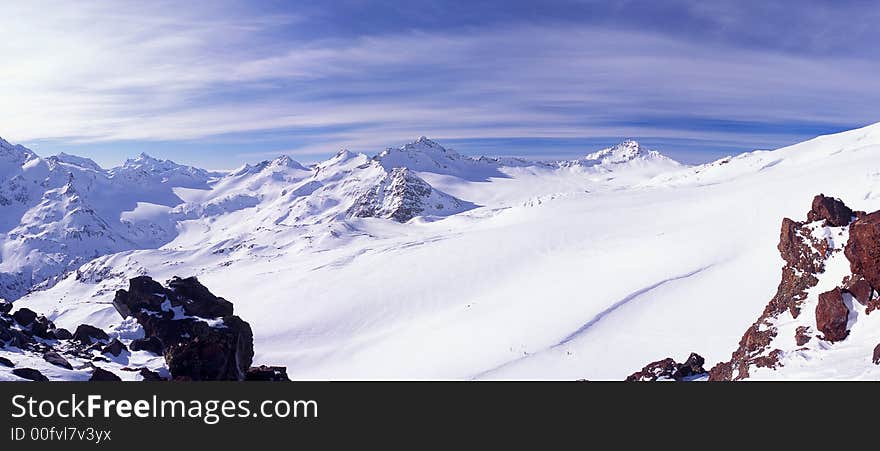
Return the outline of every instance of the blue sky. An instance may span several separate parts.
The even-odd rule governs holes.
[[[426,135],[464,153],[552,158],[575,157],[630,136],[685,162],[699,162],[758,148],[767,149],[879,121],[880,5],[871,1],[517,1],[215,1],[209,2],[39,1],[1,2],[5,41],[0,44],[0,136],[46,155],[62,151],[88,156],[108,167],[140,152],[210,168],[229,168],[283,154],[308,162],[325,158],[341,148],[371,153]]]

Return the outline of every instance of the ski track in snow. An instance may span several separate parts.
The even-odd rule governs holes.
[[[471,378],[473,380],[477,380],[496,372],[516,363],[520,362],[542,353],[556,349],[569,343],[587,333],[589,329],[623,306],[668,283],[689,278],[715,266],[715,264],[710,264],[697,269],[688,273],[665,279],[631,293],[600,312],[576,330],[558,342],[539,351],[507,362],[487,370],[481,372]]]

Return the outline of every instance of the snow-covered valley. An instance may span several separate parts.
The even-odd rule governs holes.
[[[57,326],[73,330],[85,323],[110,331],[129,329],[112,304],[116,291],[128,288],[130,278],[147,275],[158,281],[193,275],[214,293],[234,302],[236,312],[253,326],[255,361],[284,364],[291,379],[622,379],[650,361],[697,352],[711,365],[726,360],[775,292],[784,262],[777,247],[783,217],[802,219],[816,193],[841,198],[853,209],[871,212],[880,209],[880,124],[771,151],[756,151],[698,166],[684,166],[631,140],[568,162],[532,162],[516,158],[468,158],[425,138],[370,156],[342,151],[326,161],[308,167],[285,157],[217,174],[142,155],[108,171],[87,160],[67,155],[46,158],[0,140],[0,225],[3,236],[0,269],[0,296],[47,316]],[[879,378],[880,370],[862,348],[880,343],[880,315],[860,316],[851,341],[822,345],[828,352],[807,355],[814,366],[798,363],[759,373],[760,378]],[[836,362],[834,372],[821,368],[824,355]],[[76,378],[56,371],[49,378]],[[0,365],[0,379],[10,374]]]

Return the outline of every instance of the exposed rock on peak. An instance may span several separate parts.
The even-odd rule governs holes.
[[[449,195],[434,189],[430,185],[407,168],[401,167],[394,169],[379,181],[376,186],[360,196],[348,212],[351,217],[371,217],[391,219],[400,222],[405,222],[417,216],[431,215],[444,216],[460,212],[470,208],[469,204]]]

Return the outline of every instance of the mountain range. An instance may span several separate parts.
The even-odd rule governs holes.
[[[293,379],[622,379],[650,361],[697,352],[712,364],[728,361],[744,331],[754,323],[779,283],[778,270],[786,264],[778,250],[782,217],[801,218],[818,192],[840,198],[857,211],[880,210],[880,124],[769,151],[754,151],[697,166],[687,166],[631,140],[565,162],[465,156],[424,137],[370,156],[344,150],[325,161],[305,166],[285,156],[224,172],[208,171],[142,155],[107,170],[88,159],[64,154],[43,158],[26,148],[0,140],[0,246],[0,297],[46,315],[54,324],[72,330],[85,323],[110,331],[131,329],[113,306],[114,294],[142,275],[158,280],[195,276],[215,293],[234,302],[237,311],[252,324],[255,360],[283,363]],[[863,351],[873,335],[860,333],[859,343],[816,339],[810,353],[786,346],[774,371],[754,373],[763,378],[877,378],[880,370]],[[861,356],[841,359],[834,372],[794,363],[798,351],[816,361],[822,356]],[[50,368],[49,379],[75,379],[75,370]],[[839,233],[816,224],[810,233]],[[864,325],[877,320],[863,313],[858,320]]]

